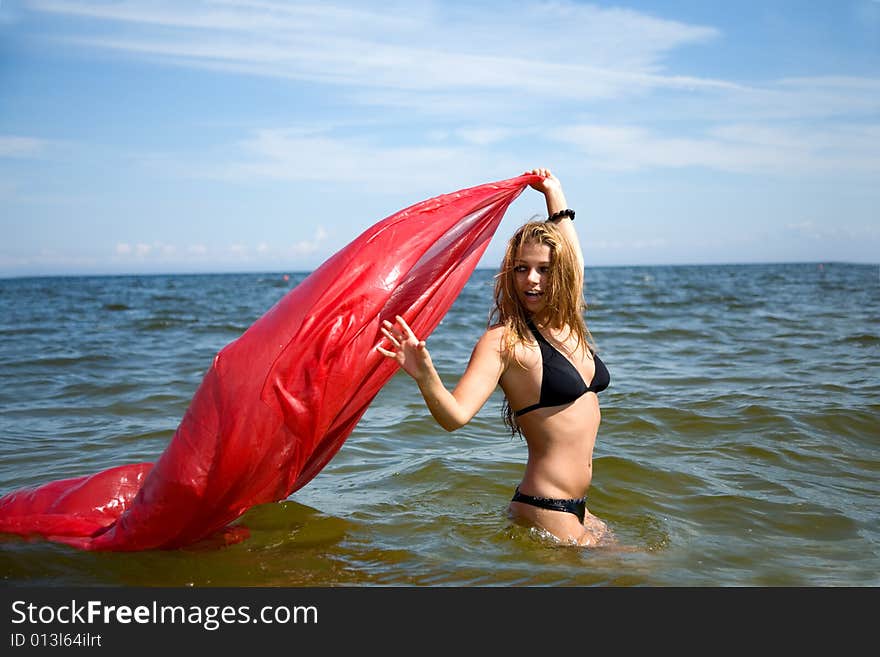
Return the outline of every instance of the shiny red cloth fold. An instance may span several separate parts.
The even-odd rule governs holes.
[[[401,314],[419,336],[428,336],[446,314],[477,265],[510,204],[536,176],[531,174],[453,192],[418,203],[378,222],[320,266],[241,335],[217,354],[168,446],[155,463],[141,463],[112,468],[93,475],[51,482],[37,487],[11,492],[0,498],[0,532],[34,535],[90,550],[139,550],[182,547],[228,529],[229,524],[254,505],[285,499],[316,476],[341,447],[379,390],[396,373],[397,365],[374,350],[382,339],[381,322]]]

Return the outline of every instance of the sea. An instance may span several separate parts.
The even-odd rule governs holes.
[[[236,521],[251,532],[240,544],[123,553],[82,551],[42,539],[0,534],[0,579],[6,586],[223,587],[876,587],[880,582],[880,266],[825,263],[672,266],[594,267],[586,268],[587,323],[612,382],[600,396],[602,414],[587,505],[613,532],[613,540],[594,549],[561,545],[538,531],[510,523],[505,510],[526,463],[526,445],[504,429],[498,391],[467,426],[448,434],[432,420],[411,378],[398,372],[378,394],[339,452],[313,480],[287,499],[253,507]],[[156,460],[168,444],[213,356],[308,275],[294,272],[10,278],[0,280],[0,494],[130,463]],[[454,386],[489,318],[494,271],[478,268],[427,343],[446,385]]]

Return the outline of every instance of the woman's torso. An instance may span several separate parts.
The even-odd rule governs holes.
[[[520,488],[523,492],[534,495],[557,498],[576,498],[585,495],[592,477],[592,455],[601,417],[597,394],[590,390],[561,405],[544,406],[530,410],[516,418],[528,446],[529,458]],[[500,383],[511,408],[517,410],[536,405],[540,399],[545,368],[540,347],[534,342],[530,344],[517,344],[508,358]],[[549,330],[541,328],[539,333],[575,368],[587,387],[593,382],[597,367],[595,359],[587,348],[576,348],[576,339],[573,333],[565,329]]]

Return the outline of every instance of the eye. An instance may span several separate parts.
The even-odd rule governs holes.
[[[519,273],[523,273],[527,271],[527,267],[523,265],[516,265],[514,268],[514,272]]]
[[[548,274],[550,271],[550,267],[548,266],[543,266],[539,268],[540,273],[544,274]]]

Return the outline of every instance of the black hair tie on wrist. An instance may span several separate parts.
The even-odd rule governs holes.
[[[575,216],[575,211],[571,209],[565,209],[556,212],[549,216],[547,220],[551,222],[555,221],[567,216],[574,222]]]

